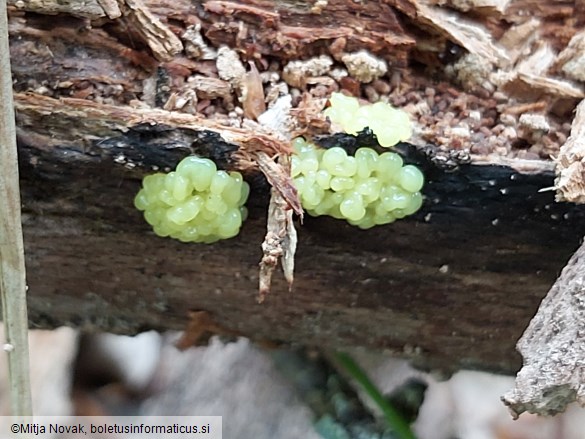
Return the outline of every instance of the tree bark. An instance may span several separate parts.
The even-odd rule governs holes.
[[[14,67],[31,327],[45,327],[65,325],[130,334],[149,329],[186,329],[195,311],[205,311],[204,329],[244,335],[255,340],[310,345],[341,349],[356,347],[388,351],[411,358],[416,366],[448,372],[465,367],[511,373],[521,365],[513,346],[571,253],[578,247],[585,224],[585,209],[566,203],[554,203],[554,193],[538,191],[554,184],[554,170],[551,162],[478,156],[462,161],[458,152],[399,146],[407,160],[422,165],[427,179],[424,207],[414,217],[364,232],[332,218],[308,218],[298,227],[299,241],[293,290],[276,274],[270,294],[262,305],[256,303],[261,243],[265,232],[269,186],[258,172],[245,173],[252,186],[249,217],[237,238],[210,245],[186,244],[154,236],[132,204],[142,176],[155,169],[171,168],[183,157],[194,152],[213,158],[222,167],[235,170],[239,165],[233,154],[247,146],[250,130],[225,126],[196,112],[172,112],[160,108],[188,75],[201,74],[217,80],[214,61],[181,55],[188,44],[183,32],[188,25],[202,25],[210,50],[224,43],[260,60],[271,56],[283,62],[325,51],[335,56],[335,43],[347,51],[365,48],[397,66],[406,66],[409,55],[428,60],[434,50],[416,52],[414,43],[425,36],[407,2],[338,2],[353,9],[333,8],[319,15],[306,5],[280,4],[278,12],[268,13],[266,4],[211,1],[203,4],[147,2],[146,6],[127,1],[116,5],[101,1],[102,9],[48,11],[61,14],[50,18],[46,9],[24,12],[17,5],[11,11],[12,53]],[[230,97],[197,90],[199,102],[233,109]],[[575,103],[579,96],[556,96],[555,103]],[[344,26],[331,27],[329,19],[340,16]],[[356,21],[369,24],[363,32],[356,31]],[[242,25],[255,39],[241,37]],[[500,52],[481,46],[495,57]]]

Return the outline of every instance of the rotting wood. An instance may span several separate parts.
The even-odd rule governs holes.
[[[229,168],[228,158],[238,145],[216,142],[205,132],[211,126],[193,124],[198,117],[155,109],[112,108],[85,101],[47,98],[18,94],[17,106],[22,167],[26,250],[28,255],[31,323],[46,328],[66,323],[88,329],[131,333],[149,328],[181,329],[188,321],[187,310],[207,311],[220,326],[256,339],[338,347],[359,346],[407,355],[420,367],[453,370],[463,366],[511,372],[520,364],[512,346],[564,262],[578,244],[585,221],[585,210],[568,204],[554,204],[553,193],[537,191],[552,184],[553,173],[544,162],[533,162],[532,173],[522,173],[505,166],[463,164],[445,171],[415,150],[403,149],[406,158],[423,166],[428,179],[425,206],[414,218],[364,232],[331,218],[307,218],[299,229],[295,284],[291,293],[285,280],[275,276],[271,294],[261,307],[255,303],[261,242],[265,232],[269,188],[264,180],[249,174],[252,190],[250,214],[238,238],[212,245],[189,245],[155,237],[131,203],[140,183],[136,180],[154,165],[170,168],[195,149]],[[131,169],[116,157],[124,153],[128,162],[143,163]],[[156,120],[161,124],[143,123]]]
[[[141,0],[120,0],[120,6],[122,6],[122,14],[125,20],[133,31],[135,31],[150,48],[157,59],[163,61],[168,61],[183,50],[183,45],[177,36],[164,24],[155,16],[154,16]]]
[[[413,3],[416,9],[416,17],[422,24],[430,26],[437,32],[466,48],[471,53],[485,59],[492,64],[498,66],[505,65],[509,59],[503,49],[496,44],[487,30],[478,24],[470,21],[454,12],[449,12],[443,9],[426,5],[424,1],[417,1]]]
[[[50,27],[38,16],[15,8],[11,10],[12,53],[17,91],[34,91],[54,97],[75,97],[113,104],[128,104],[141,107],[155,106],[226,119],[233,125],[243,124],[238,92],[232,102],[221,103],[198,88],[192,77],[206,77],[209,84],[222,73],[213,56],[225,49],[231,51],[244,62],[254,61],[264,84],[266,96],[273,100],[280,95],[308,91],[316,98],[325,98],[339,87],[359,95],[364,89],[369,100],[387,97],[393,105],[403,106],[423,126],[414,142],[421,145],[427,142],[453,149],[470,148],[475,154],[513,154],[523,158],[548,158],[568,136],[567,119],[582,93],[581,89],[548,71],[537,77],[523,77],[507,85],[515,76],[512,71],[494,69],[491,62],[478,68],[479,53],[471,53],[468,63],[455,70],[455,79],[478,95],[463,93],[442,83],[435,84],[428,75],[406,66],[407,58],[448,73],[453,70],[455,60],[465,51],[448,40],[456,33],[431,29],[416,13],[415,2],[394,1],[381,5],[376,2],[357,3],[344,0],[329,1],[321,11],[285,4],[245,0],[237,2],[204,3],[217,12],[210,14],[186,1],[145,0],[144,8],[189,47],[165,63],[158,62],[152,51],[135,42],[145,40],[122,19],[78,21],[64,15],[54,18]],[[542,16],[542,8],[534,8],[534,17],[526,23],[539,23],[537,31],[532,24],[522,27],[525,20],[513,19],[524,38],[522,56],[499,41],[503,29],[509,28],[508,14],[492,16],[458,14],[463,20],[449,23],[461,36],[468,30],[476,31],[515,56],[526,57],[536,50],[535,40],[558,46],[550,37],[542,38],[541,32],[560,20],[572,36],[575,32],[565,13],[552,17]],[[503,117],[506,106],[545,102],[546,106],[541,111],[550,118],[551,131],[540,136],[519,137],[515,118]],[[364,48],[389,65],[386,76],[365,86],[348,76],[341,58]],[[309,80],[300,90],[279,73],[290,60],[300,60],[327,52],[336,64],[327,72]],[[262,27],[266,13],[272,14],[269,22],[286,35],[283,41],[269,26]],[[189,29],[200,35],[206,50],[192,50],[193,41],[198,41]],[[394,13],[393,4],[411,18],[405,21]],[[220,14],[227,9],[246,11],[230,17]],[[218,26],[228,30],[216,41],[213,34]],[[333,29],[325,23],[343,23]],[[227,42],[234,47],[216,47]],[[295,97],[293,112],[299,101]],[[436,93],[426,95],[430,88]]]
[[[500,14],[504,13],[510,2],[510,0],[431,0],[429,3],[442,6],[447,5],[455,9],[465,12],[472,11],[478,13],[483,13],[491,16],[495,13]]]
[[[579,29],[579,5],[516,0],[504,12],[452,13],[444,22],[445,11],[414,0],[367,1],[333,0],[323,5],[248,0],[204,2],[154,0],[118,2],[126,16],[117,18],[112,3],[100,0],[109,17],[74,19],[74,9],[46,18],[42,9],[31,15],[16,5],[11,8],[11,30],[25,199],[27,251],[36,277],[31,281],[33,322],[43,326],[66,324],[130,333],[149,328],[182,328],[188,308],[208,311],[220,326],[259,339],[337,347],[350,345],[389,350],[412,357],[418,365],[452,370],[463,366],[511,372],[519,365],[512,344],[571,251],[577,246],[584,223],[582,208],[552,202],[552,194],[537,191],[552,184],[551,163],[521,158],[549,158],[565,140],[569,115],[582,95],[582,87],[566,81],[566,72],[543,68],[538,76],[522,76],[521,94],[493,81],[494,73],[514,78],[514,63],[537,53],[541,41],[556,53],[564,48]],[[329,126],[306,109],[321,107],[331,92],[340,88],[372,101],[382,98],[407,109],[422,127],[413,140],[421,147],[426,141],[442,147],[425,158],[419,151],[408,156],[425,164],[428,180],[425,207],[415,218],[364,233],[332,219],[310,217],[299,232],[296,286],[289,295],[283,282],[276,278],[273,293],[262,307],[252,306],[269,191],[265,181],[252,171],[246,175],[254,187],[250,216],[239,238],[212,246],[188,246],[154,237],[131,205],[138,178],[155,168],[172,168],[180,158],[195,151],[213,158],[222,167],[234,166],[231,154],[257,149],[258,139],[276,155],[288,147],[280,136],[251,132],[234,95],[233,105],[207,95],[188,79],[198,75],[211,83],[221,70],[213,57],[224,43],[245,63],[254,61],[268,96],[293,96],[291,113],[325,131]],[[343,56],[364,49],[388,63],[388,74],[365,85],[344,74]],[[332,56],[332,69],[298,86],[273,78],[289,62],[324,54]],[[519,134],[521,118],[527,112],[545,116],[551,132]],[[446,77],[460,59],[469,61],[473,94],[464,93],[457,84],[465,75]],[[504,30],[516,26],[522,51],[511,53]],[[174,108],[198,91],[201,99],[175,113],[152,107]],[[185,35],[188,28],[198,33],[208,50],[181,50],[182,44],[201,44],[196,35]],[[128,5],[138,5],[146,24],[133,22]],[[473,59],[496,58],[477,69]],[[473,164],[459,160],[467,155],[466,148],[471,148]],[[436,82],[426,69],[433,69],[443,81]],[[425,68],[414,68],[408,61],[416,61]]]
[[[18,9],[42,14],[55,15],[63,13],[78,17],[82,17],[92,19],[98,19],[107,15],[99,0],[89,0],[81,2],[74,0],[67,1],[51,0],[30,0],[26,1],[18,0],[7,0],[8,5],[16,7]],[[112,11],[111,6],[108,10]]]
[[[290,59],[317,54],[336,40],[343,39],[346,50],[367,49],[375,53],[383,53],[400,65],[405,65],[407,49],[415,42],[412,38],[406,35],[393,10],[382,2],[355,4],[342,0],[331,0],[326,7],[331,13],[313,11],[310,4],[299,4],[292,6],[282,3],[211,1],[205,3],[205,8],[209,15],[205,20],[210,23],[205,34],[214,45],[219,46],[224,44],[242,51],[274,55]],[[246,38],[239,38],[243,34]]]

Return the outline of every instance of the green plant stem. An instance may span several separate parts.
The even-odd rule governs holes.
[[[401,439],[417,439],[408,424],[384,397],[357,363],[353,360],[351,356],[345,353],[338,352],[334,354],[335,360],[343,367],[352,378],[356,380],[366,393],[380,409],[389,425]]]
[[[13,416],[32,416],[29,369],[28,330],[28,322],[26,300],[26,286],[24,254],[20,206],[20,198],[14,111],[13,102],[8,35],[6,0],[0,0],[0,290],[5,336],[4,349],[7,353],[10,385],[10,397]]]

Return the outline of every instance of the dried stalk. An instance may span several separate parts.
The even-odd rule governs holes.
[[[32,416],[32,411],[29,370],[28,347],[28,327],[24,254],[20,208],[20,198],[15,125],[8,39],[6,0],[0,0],[0,104],[1,108],[0,113],[0,289],[5,336],[4,349],[8,355],[11,406],[13,416]]]
[[[294,261],[297,244],[297,235],[293,220],[293,211],[299,213],[301,220],[303,212],[296,189],[290,180],[290,160],[284,154],[277,165],[265,152],[256,152],[255,156],[258,166],[272,186],[270,203],[268,212],[267,233],[262,244],[263,256],[260,264],[259,291],[258,303],[262,303],[266,295],[270,290],[272,275],[280,259],[290,292],[294,279]]]

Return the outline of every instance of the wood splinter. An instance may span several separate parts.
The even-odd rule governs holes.
[[[258,165],[272,186],[270,202],[268,212],[267,233],[262,244],[263,257],[260,263],[259,290],[258,302],[262,303],[269,291],[273,272],[280,258],[284,274],[291,291],[294,278],[294,257],[297,245],[297,234],[293,220],[293,212],[298,213],[302,220],[303,212],[296,189],[290,180],[290,161],[289,156],[283,155],[278,164],[264,153],[257,153]]]

